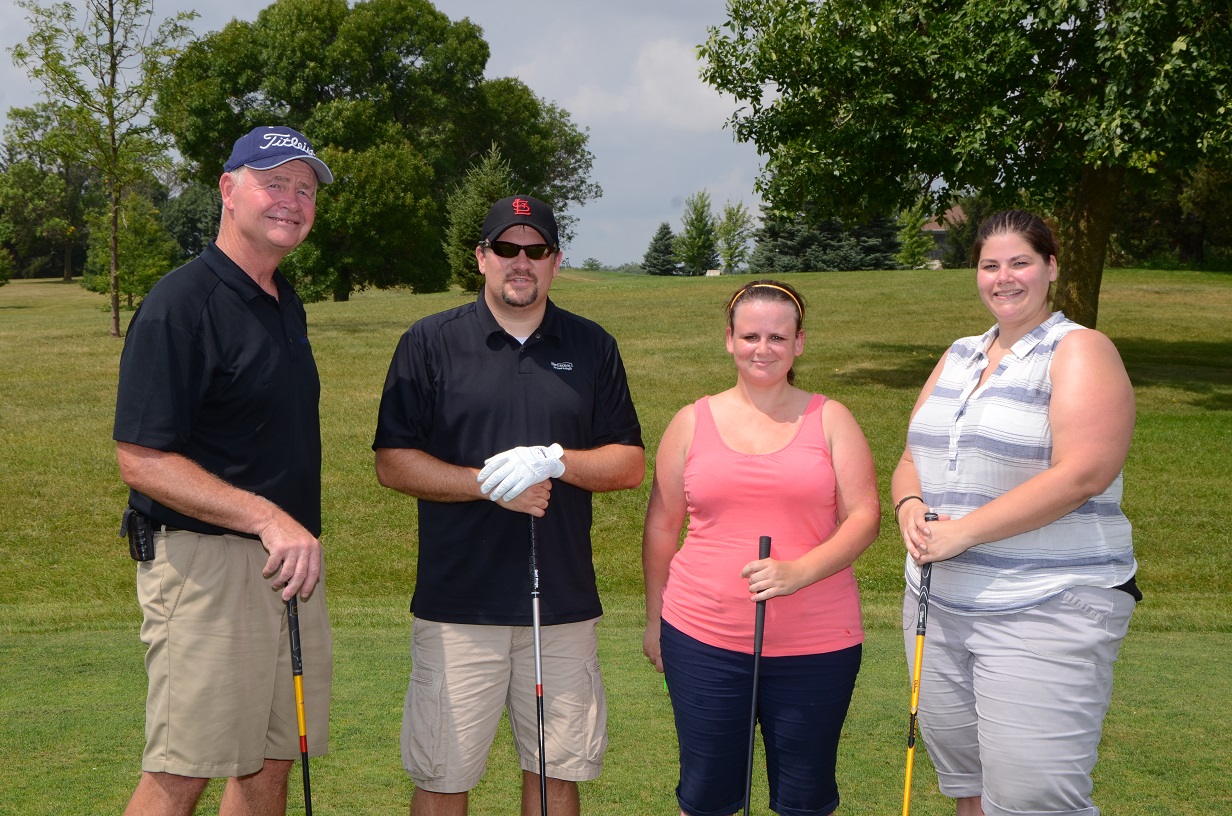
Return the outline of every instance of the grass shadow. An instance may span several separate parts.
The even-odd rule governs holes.
[[[1189,404],[1196,408],[1214,411],[1232,410],[1232,341],[1162,341],[1155,338],[1135,337],[1120,337],[1115,342],[1135,388],[1156,387],[1175,389],[1190,395]]]
[[[1188,404],[1196,408],[1213,411],[1232,411],[1232,341],[1162,341],[1156,338],[1138,337],[1119,337],[1116,344],[1135,388],[1157,387],[1175,389],[1189,395]],[[926,381],[939,357],[939,350],[933,345],[906,343],[861,343],[857,362],[840,369],[832,376],[850,386],[868,386],[915,391]]]
[[[856,386],[874,386],[918,392],[931,373],[944,349],[931,344],[893,343],[872,342],[857,345],[862,353],[855,357],[860,361],[840,370],[831,376],[847,385]]]

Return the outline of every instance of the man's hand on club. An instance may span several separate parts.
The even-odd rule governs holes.
[[[285,513],[281,513],[259,533],[262,544],[270,555],[262,572],[264,577],[271,580],[271,586],[276,591],[280,591],[284,602],[297,595],[306,600],[311,595],[321,575],[322,551],[320,541]]]
[[[516,447],[488,458],[477,479],[481,484],[481,492],[493,501],[505,500],[506,502],[516,497],[530,486],[551,478],[559,478],[566,469],[560,459],[564,449],[558,444],[554,443],[549,446]]]

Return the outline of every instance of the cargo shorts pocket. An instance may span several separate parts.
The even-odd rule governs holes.
[[[586,724],[586,755],[589,762],[600,762],[607,747],[607,731],[606,724],[607,714],[606,701],[599,661],[597,657],[586,661],[586,672],[589,680],[590,692],[590,703],[587,707]]]
[[[427,668],[413,667],[410,677],[404,708],[401,744],[403,767],[416,779],[437,779],[445,773],[445,752],[442,737],[442,700],[443,678],[441,672]]]

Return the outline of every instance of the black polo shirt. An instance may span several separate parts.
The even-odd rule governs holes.
[[[227,482],[273,501],[316,536],[321,530],[320,475],[319,377],[307,335],[306,314],[302,303],[282,274],[274,274],[280,298],[272,298],[212,242],[198,258],[162,277],[143,301],[130,323],[121,359],[113,439],[184,456]],[[207,534],[233,533],[180,514],[133,490],[129,504],[159,523]]]
[[[556,307],[549,299],[540,328],[522,346],[497,324],[481,292],[476,302],[419,320],[403,335],[393,357],[383,391],[374,448],[415,448],[451,464],[481,468],[486,458],[517,446],[560,444],[567,449],[590,449],[613,443],[642,447],[640,428],[615,339],[595,323]],[[485,500],[459,503],[419,502],[419,550],[416,583],[411,609],[417,617],[444,622],[530,626],[529,518]],[[536,520],[543,624],[559,624],[587,620],[601,614],[591,552],[592,493],[556,480],[545,517]]]

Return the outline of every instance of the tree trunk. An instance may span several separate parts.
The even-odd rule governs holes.
[[[63,277],[62,279],[64,283],[72,283],[72,259],[74,247],[74,243],[70,240],[65,242],[64,251]]]
[[[119,318],[119,298],[118,277],[119,273],[118,254],[118,219],[119,197],[114,181],[110,186],[110,234],[109,239],[110,261],[110,273],[109,278],[111,319],[110,336],[117,338],[121,337]]]
[[[336,275],[333,288],[333,298],[334,302],[348,302],[353,286],[352,281],[352,277],[349,270],[339,270]]]
[[[1096,327],[1099,295],[1108,243],[1125,174],[1124,167],[1086,167],[1072,193],[1070,208],[1061,214],[1059,229],[1060,257],[1060,272],[1055,291],[1053,305],[1071,319],[1090,328]]]

